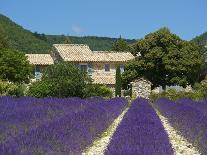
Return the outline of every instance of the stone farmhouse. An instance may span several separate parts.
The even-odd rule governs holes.
[[[123,52],[101,51],[91,51],[89,47],[89,46],[81,44],[54,44],[53,47],[51,54],[26,54],[30,63],[34,65],[35,65],[35,76],[36,80],[42,79],[41,78],[42,69],[49,65],[63,61],[67,62],[72,63],[83,71],[85,71],[90,75],[93,80],[93,83],[100,84],[104,84],[111,87],[114,87],[115,83],[116,65],[120,63],[120,68],[122,73],[124,70],[124,66],[128,60],[134,59],[135,57],[129,52]]]

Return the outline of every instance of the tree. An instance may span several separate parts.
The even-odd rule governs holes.
[[[84,98],[95,96],[98,96],[110,98],[113,96],[113,93],[107,86],[98,84],[88,84],[84,91]]]
[[[134,79],[140,76],[143,76],[152,82],[154,87],[159,86],[163,86],[164,89],[166,85],[180,85],[185,87],[188,83],[193,85],[197,78],[201,64],[204,62],[203,55],[200,51],[200,47],[193,43],[187,41],[181,40],[177,35],[173,34],[166,28],[162,28],[154,33],[147,34],[144,39],[139,40],[134,46],[133,54],[135,55],[141,54],[141,56],[137,57],[133,64],[131,61],[126,67],[126,72],[133,72]],[[123,75],[125,80],[126,80],[132,77],[126,77],[127,74]]]
[[[120,98],[121,94],[121,86],[122,88],[121,78],[120,65],[117,65],[116,70],[116,78],[115,91],[115,96],[119,96]]]
[[[65,62],[60,63],[52,65],[46,68],[47,69],[43,72],[42,81],[35,83],[31,86],[29,91],[29,95],[37,97],[46,97],[50,96],[57,97],[70,97],[74,96],[79,97],[84,97],[84,89],[86,88],[87,84],[91,83],[91,80],[86,73],[81,71],[73,65],[69,63]]]
[[[0,49],[4,48],[8,48],[8,43],[6,37],[2,34],[4,34],[4,30],[1,26],[0,28]]]
[[[125,40],[121,38],[121,35],[120,37],[117,41],[113,43],[112,47],[112,51],[130,51],[130,47],[129,46]]]
[[[65,37],[64,45],[65,44],[72,44],[72,42],[69,37]]]
[[[10,49],[0,49],[0,79],[7,80],[11,82],[18,83],[28,83],[30,80],[31,75],[32,77],[32,67],[24,54],[18,51]]]

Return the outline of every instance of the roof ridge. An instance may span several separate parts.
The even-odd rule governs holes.
[[[89,47],[87,44],[53,44],[53,46],[84,46]]]
[[[126,51],[92,51],[95,53],[130,53],[132,52]]]

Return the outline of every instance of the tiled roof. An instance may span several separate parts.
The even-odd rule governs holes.
[[[103,62],[125,62],[129,60],[134,59],[134,56],[129,52],[113,52],[109,51],[111,52],[107,51],[94,51],[93,58],[94,61]]]
[[[127,52],[118,52],[100,51],[91,51],[89,47],[89,46],[81,44],[55,44],[52,46],[54,46],[61,57],[64,61],[77,62],[125,62],[129,60],[134,59],[134,57],[131,53]]]
[[[82,61],[80,62],[87,61],[85,62],[90,61],[91,56],[92,58],[93,53],[90,49],[89,46],[81,44],[55,44],[53,45],[59,54],[61,58],[65,61],[73,61],[71,62],[78,61]]]
[[[27,56],[30,63],[36,65],[49,65],[54,64],[54,62],[50,54],[26,54],[26,56]]]
[[[93,83],[98,84],[115,84],[115,76],[93,76],[92,74]]]

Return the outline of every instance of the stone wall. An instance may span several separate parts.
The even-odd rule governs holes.
[[[93,63],[93,76],[110,76],[114,77],[116,73],[116,68],[114,63]],[[110,64],[110,71],[107,71],[106,73],[105,68],[105,64]]]
[[[151,92],[151,82],[143,78],[139,78],[141,79],[138,79],[133,82],[131,82],[132,88],[132,96],[137,97],[141,97],[146,98],[148,99]]]

